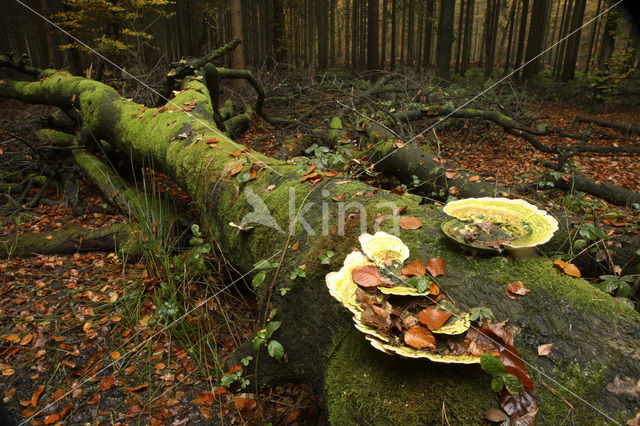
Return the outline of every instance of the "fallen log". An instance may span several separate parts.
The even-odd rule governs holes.
[[[53,231],[34,233],[28,233],[12,236],[6,236],[0,237],[0,258],[21,257],[33,256],[39,254],[72,254],[82,252],[115,252],[122,249],[134,253],[135,242],[131,235],[133,228],[130,224],[122,224],[113,224],[107,227],[99,228],[88,228],[78,224],[66,225]]]
[[[124,99],[106,85],[54,71],[45,71],[36,82],[5,81],[0,87],[0,96],[70,108],[74,106],[83,113],[84,126],[140,164],[150,164],[168,175],[188,193],[198,209],[202,225],[240,271],[252,271],[256,262],[267,259],[280,262],[277,277],[272,270],[258,291],[263,315],[273,314],[283,324],[272,336],[284,345],[285,361],[277,362],[261,349],[256,370],[252,364],[246,371],[257,371],[260,384],[290,379],[307,380],[324,393],[328,419],[333,423],[428,424],[445,413],[451,424],[483,424],[485,411],[499,404],[490,387],[491,378],[476,367],[448,367],[424,361],[411,361],[377,352],[352,325],[349,313],[328,294],[324,275],[339,268],[363,231],[374,231],[377,213],[391,215],[392,209],[407,206],[406,214],[416,217],[423,225],[417,230],[398,230],[398,236],[406,243],[413,258],[443,257],[448,270],[438,283],[463,310],[482,305],[491,308],[499,320],[507,320],[518,331],[515,343],[536,382],[540,408],[538,415],[541,424],[556,424],[570,414],[577,424],[610,421],[624,422],[637,412],[638,399],[614,383],[640,379],[640,314],[582,280],[561,274],[547,258],[469,257],[442,237],[440,225],[445,216],[434,206],[420,206],[410,197],[378,191],[362,183],[320,173],[312,184],[296,164],[278,161],[250,151],[230,140],[206,116],[150,109]],[[210,99],[204,84],[192,80],[170,103],[176,106],[208,103]],[[507,283],[520,280],[533,292],[515,301],[504,296]],[[550,357],[537,357],[538,344],[554,343]],[[318,257],[330,250],[336,254],[329,265],[322,264]],[[237,352],[237,358],[252,352],[250,341]],[[382,230],[392,231],[395,222],[390,219],[381,223]],[[304,265],[305,278],[296,272]],[[347,204],[331,200],[343,197]]]

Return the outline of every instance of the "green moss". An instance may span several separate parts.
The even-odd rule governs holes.
[[[482,372],[477,366],[466,366],[439,364],[423,360],[410,360],[384,354],[372,348],[361,333],[353,331],[340,342],[328,364],[325,390],[328,397],[329,422],[338,425],[357,424],[398,425],[439,424],[445,412],[450,424],[482,424],[485,410],[498,406],[497,395],[490,391],[490,377]]]
[[[544,420],[546,424],[559,424],[569,416],[574,424],[605,424],[605,417],[599,415],[596,411],[569,393],[575,394],[584,400],[591,401],[605,387],[606,368],[596,360],[582,367],[572,364],[567,367],[554,369],[554,375],[555,383],[533,371],[534,380],[538,383],[537,394],[540,398],[539,418]],[[543,381],[557,392],[552,392],[549,388],[540,385]],[[562,396],[576,408],[571,408],[558,394]]]

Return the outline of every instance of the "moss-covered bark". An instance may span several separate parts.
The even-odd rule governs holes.
[[[0,258],[31,256],[37,254],[71,254],[79,252],[100,251],[115,251],[123,249],[130,253],[135,254],[135,241],[131,236],[132,226],[128,224],[116,224],[103,228],[92,229],[73,224],[50,232],[30,233],[0,238]]]
[[[197,111],[210,111],[208,94],[202,83],[189,81],[166,110],[153,110],[123,99],[105,85],[60,73],[49,73],[47,78],[31,83],[6,82],[0,86],[0,95],[28,101],[78,107],[83,112],[84,126],[123,152],[131,153],[135,161],[151,164],[173,178],[192,197],[200,212],[202,221],[224,252],[240,270],[249,271],[255,262],[268,258],[283,261],[269,305],[265,307],[273,270],[259,290],[264,309],[275,308],[283,326],[273,336],[285,346],[286,362],[278,363],[264,353],[259,356],[259,381],[274,381],[294,378],[310,381],[326,392],[328,415],[333,423],[419,424],[440,422],[444,410],[451,424],[482,424],[484,410],[498,403],[488,386],[489,380],[474,367],[443,366],[425,361],[408,361],[377,353],[353,327],[348,312],[328,295],[324,275],[339,268],[344,258],[357,244],[361,220],[370,233],[377,213],[390,214],[394,207],[409,206],[406,214],[418,217],[424,225],[420,229],[398,233],[411,249],[410,259],[444,257],[448,274],[439,281],[450,297],[463,309],[479,306],[489,306],[498,318],[520,329],[515,343],[530,366],[541,399],[540,414],[541,424],[555,424],[565,417],[570,408],[540,384],[546,382],[576,407],[572,414],[579,424],[599,424],[607,419],[566,392],[563,386],[610,416],[621,419],[636,412],[638,399],[614,397],[605,387],[617,376],[640,379],[640,319],[636,312],[583,281],[559,273],[547,258],[467,257],[444,239],[438,227],[445,216],[435,206],[420,206],[409,196],[401,197],[338,177],[314,185],[300,181],[304,168],[248,152],[230,140]],[[302,221],[297,221],[291,236],[260,224],[245,232],[229,226],[229,222],[241,223],[246,214],[254,210],[245,189],[259,195],[282,230],[288,231],[290,211],[299,212],[313,233],[304,231]],[[241,184],[230,172],[240,164],[245,172],[256,160],[268,165],[252,180]],[[507,282],[522,280],[533,293],[514,301],[504,295]],[[538,344],[555,343],[550,357],[536,358]],[[321,265],[318,256],[329,250],[336,252],[331,265]],[[290,272],[301,265],[306,265],[306,278],[289,279]],[[344,208],[347,202],[360,202],[365,208],[352,215],[354,208]],[[345,203],[335,203],[331,198],[345,193]],[[188,114],[170,108],[194,106]],[[285,244],[299,242],[298,250],[286,249]],[[382,229],[390,230],[392,220],[383,221]],[[249,351],[249,343],[241,348],[238,356]],[[277,290],[289,288],[284,296]]]

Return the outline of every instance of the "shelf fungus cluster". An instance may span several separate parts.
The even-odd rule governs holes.
[[[549,241],[558,228],[558,221],[546,212],[521,199],[514,199],[486,197],[482,198],[471,198],[449,202],[442,211],[453,218],[442,224],[442,230],[449,237],[457,242],[463,247],[473,252],[484,251],[493,251],[500,252],[504,249],[515,251],[540,245]]]
[[[386,353],[413,358],[426,358],[436,362],[453,363],[479,363],[481,353],[497,352],[495,347],[490,345],[485,348],[482,342],[478,342],[478,334],[467,333],[470,326],[469,313],[459,309],[445,296],[444,292],[427,274],[427,268],[422,260],[416,259],[404,264],[410,255],[408,247],[397,237],[379,231],[376,235],[364,234],[359,237],[362,251],[353,251],[345,258],[343,267],[338,271],[327,274],[326,281],[330,294],[352,312],[355,327],[366,335],[372,346]]]

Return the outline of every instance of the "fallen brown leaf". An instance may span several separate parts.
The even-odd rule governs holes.
[[[548,343],[550,344],[545,344],[538,346],[538,355],[541,356],[548,356],[551,351],[553,344],[554,343]]]
[[[363,287],[367,288],[374,287],[382,283],[382,277],[377,267],[372,265],[365,265],[357,267],[352,270],[352,277],[355,283]]]
[[[445,274],[445,262],[443,258],[433,258],[428,260],[426,267],[427,271],[434,277],[440,276]]]
[[[409,230],[414,230],[419,228],[423,225],[422,224],[418,218],[410,216],[404,216],[402,217],[401,217],[399,222],[402,229]]]
[[[417,259],[410,262],[401,270],[402,274],[409,277],[412,276],[424,276],[426,272],[426,268],[422,260]]]
[[[416,325],[407,330],[404,335],[404,340],[406,344],[412,347],[417,349],[430,348],[436,348],[435,342],[436,343],[435,339],[431,332],[426,328],[420,325]]]

